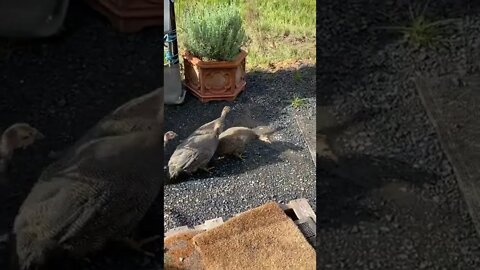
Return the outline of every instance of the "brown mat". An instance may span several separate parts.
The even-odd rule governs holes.
[[[271,202],[264,205],[248,211],[230,219],[222,225],[193,237],[193,241],[201,255],[205,269],[217,269],[242,270],[251,269],[278,270],[282,269],[309,270],[314,270],[316,263],[316,255],[314,250],[291,219],[287,216],[277,203]]]
[[[195,248],[193,244],[192,238],[203,231],[192,231],[181,232],[168,237],[164,239],[164,264],[165,270],[204,270],[200,255]]]

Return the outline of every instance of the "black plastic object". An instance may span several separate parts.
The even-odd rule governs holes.
[[[69,2],[69,0],[45,0],[41,1],[35,0],[0,0],[0,36],[5,37],[25,38],[46,37],[56,34],[61,28],[65,19]]]

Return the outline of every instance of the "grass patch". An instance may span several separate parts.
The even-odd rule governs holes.
[[[300,82],[303,78],[303,77],[300,71],[298,70],[296,70],[293,75],[294,79],[296,82]]]
[[[185,36],[182,30],[187,19],[186,15],[189,9],[201,8],[216,4],[230,3],[236,5],[241,12],[244,27],[248,37],[246,48],[249,54],[247,60],[248,69],[265,68],[272,64],[289,60],[311,60],[315,61],[316,55],[315,41],[316,23],[316,2],[313,0],[271,0],[267,1],[257,0],[233,0],[227,1],[223,0],[177,0],[175,3],[175,8],[179,48],[185,50],[184,40]]]
[[[300,108],[306,105],[306,98],[301,98],[297,96],[295,96],[291,101],[291,103],[290,101],[292,107],[296,109]]]
[[[428,1],[423,7],[417,6],[415,7],[411,5],[409,7],[409,21],[408,25],[404,26],[395,26],[379,27],[382,29],[397,31],[401,33],[406,41],[412,45],[418,47],[430,47],[434,46],[440,39],[442,31],[442,27],[449,25],[458,21],[459,20],[454,19],[436,20],[432,20],[428,19],[425,15],[428,5]]]

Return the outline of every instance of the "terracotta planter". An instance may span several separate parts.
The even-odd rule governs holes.
[[[245,76],[246,59],[247,53],[243,50],[231,61],[203,61],[187,52],[183,55],[184,63],[184,71],[185,77],[184,84],[189,90],[203,102],[206,102],[214,100],[221,100],[232,101],[237,97],[240,92],[244,90],[246,85]]]
[[[163,5],[162,0],[87,0],[88,3],[96,10],[108,18],[112,24],[118,31],[130,33],[139,31],[146,27],[157,26],[159,27],[163,25]]]

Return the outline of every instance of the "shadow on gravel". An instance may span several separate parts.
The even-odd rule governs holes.
[[[376,219],[375,212],[360,204],[361,199],[373,191],[378,190],[392,183],[401,182],[420,187],[424,184],[433,184],[432,180],[437,178],[435,174],[411,167],[408,163],[385,157],[364,155],[346,155],[338,157],[338,163],[330,159],[317,156],[317,185],[318,199],[317,203],[319,210],[322,214],[320,222],[321,226],[330,226],[353,225],[361,221]],[[325,134],[330,145],[334,145],[333,141],[351,125],[366,121],[377,114],[381,114],[383,110],[361,110],[342,123],[319,130],[318,132]]]
[[[376,69],[370,68],[363,68],[365,63],[371,61],[372,56],[381,48],[382,48],[392,39],[392,35],[380,35],[368,27],[375,26],[382,26],[389,25],[389,18],[397,17],[398,7],[391,1],[375,0],[373,1],[345,1],[338,1],[325,6],[335,10],[335,12],[324,11],[322,6],[317,7],[323,15],[319,17],[317,35],[319,38],[318,44],[329,44],[329,46],[317,46],[317,51],[318,67],[318,73],[319,87],[317,91],[319,92],[318,106],[326,106],[331,105],[334,96],[347,94],[355,90],[356,87],[361,87],[362,80],[370,74],[376,71]],[[359,13],[362,5],[369,6],[375,6],[375,16],[370,12]],[[342,14],[341,18],[335,17],[335,14]],[[368,43],[368,47],[363,45]]]
[[[165,130],[173,130],[179,135],[177,139],[168,144],[165,149],[165,162],[167,162],[179,143],[186,138],[197,128],[203,124],[218,118],[223,107],[227,105],[232,107],[231,112],[227,115],[225,129],[235,126],[243,126],[251,128],[262,125],[271,125],[274,120],[286,115],[285,108],[291,105],[291,100],[296,96],[304,98],[315,98],[315,67],[305,66],[298,69],[279,70],[273,73],[257,71],[247,73],[247,86],[245,91],[238,96],[234,102],[217,101],[202,103],[188,93],[183,105],[165,106]],[[212,160],[210,165],[216,167],[211,174],[199,171],[191,176],[183,176],[174,181],[170,181],[169,184],[204,178],[231,175],[238,175],[253,169],[271,164],[283,162],[282,154],[288,151],[298,151],[302,148],[288,142],[276,141],[271,144],[266,144],[259,142],[252,142],[247,148],[244,161],[227,158],[220,160]],[[286,119],[282,125],[296,125],[292,115],[291,119]],[[277,131],[282,132],[285,126],[277,127]],[[223,166],[229,163],[239,164],[237,166]],[[299,134],[288,134],[288,136],[302,136]],[[256,149],[255,154],[247,149]],[[227,168],[236,168],[234,170]]]
[[[407,163],[388,158],[382,157],[363,155],[356,155],[358,156],[339,157],[338,164],[328,159],[317,157],[317,184],[318,200],[317,204],[319,208],[317,211],[322,213],[320,226],[330,226],[353,225],[361,221],[376,219],[375,212],[359,204],[363,196],[367,195],[371,192],[386,186],[392,183],[401,182],[414,186],[421,186],[425,184],[433,184],[431,179],[436,179],[436,175],[425,171],[414,168]]]

